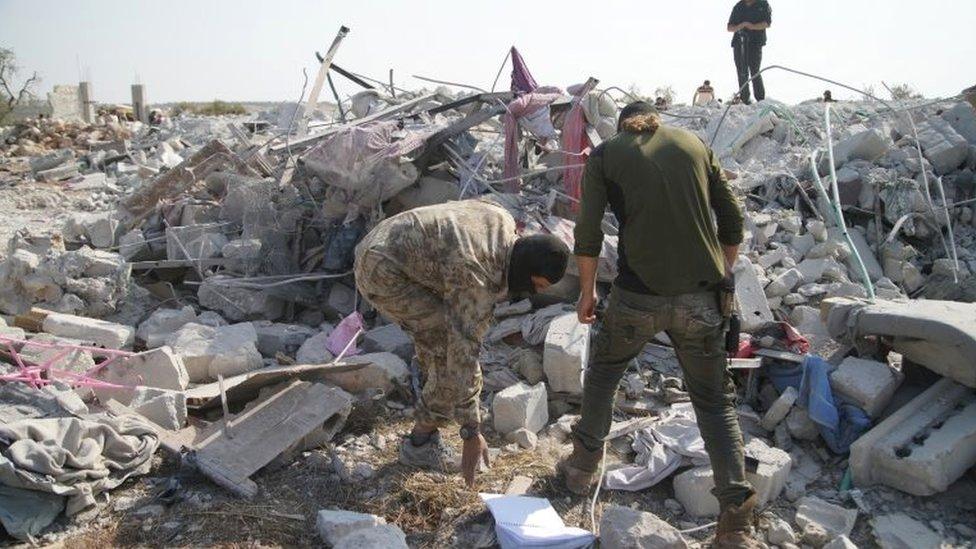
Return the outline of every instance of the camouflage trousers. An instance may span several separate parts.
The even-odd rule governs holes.
[[[414,417],[417,422],[440,427],[453,420],[462,425],[480,423],[479,403],[482,386],[481,370],[476,357],[450,357],[452,338],[456,338],[456,332],[450,328],[456,314],[437,293],[407,276],[394,261],[367,249],[357,256],[355,268],[356,283],[361,295],[383,315],[396,323],[412,337],[424,382]],[[489,327],[486,321],[483,326],[478,326],[474,334],[480,342]]]
[[[610,429],[613,401],[618,385],[630,362],[657,333],[665,331],[674,345],[683,373],[685,387],[689,394],[714,474],[715,486],[713,492],[724,508],[728,505],[739,505],[754,492],[751,485],[746,479],[743,441],[734,404],[734,387],[728,370],[724,348],[724,319],[720,313],[716,292],[693,293],[674,296],[656,296],[639,294],[613,286],[603,326],[595,338],[595,351],[585,375],[581,418],[574,428],[574,436],[591,450],[599,450]]]

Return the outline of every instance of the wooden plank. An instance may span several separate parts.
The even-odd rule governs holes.
[[[326,375],[357,370],[367,366],[367,362],[353,362],[357,359],[353,358],[348,361],[333,364],[281,366],[266,368],[223,379],[226,396],[229,403],[251,400],[256,397],[262,387],[276,384],[293,378],[308,381],[315,381],[324,379]],[[216,407],[221,404],[219,382],[214,382],[189,389],[184,392],[188,407],[198,411]]]
[[[319,96],[332,63],[333,58],[345,36],[349,33],[349,29],[345,26],[341,26],[338,32],[321,63],[303,112],[299,127],[299,131],[304,134],[306,126],[305,123],[312,115],[317,107]]]
[[[232,426],[234,438],[227,437],[223,430],[218,430],[197,445],[195,456],[198,469],[217,484],[242,497],[253,497],[257,492],[257,485],[248,478],[299,441],[334,418],[344,418],[352,405],[349,396],[339,389],[320,384],[295,380],[284,389],[235,417],[222,420]]]

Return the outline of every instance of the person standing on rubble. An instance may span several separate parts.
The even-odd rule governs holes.
[[[739,95],[742,102],[751,105],[750,92],[748,84],[750,78],[755,77],[752,83],[755,99],[760,102],[766,97],[762,76],[758,76],[761,68],[762,56],[762,49],[766,44],[766,31],[771,25],[771,8],[767,0],[739,0],[732,10],[727,27],[728,32],[733,33],[732,45],[740,90]]]
[[[743,235],[743,213],[714,154],[694,133],[662,125],[653,105],[637,101],[625,107],[619,117],[618,134],[595,148],[586,164],[578,222],[575,229],[575,252],[580,274],[580,295],[577,310],[580,323],[594,323],[597,299],[596,272],[604,235],[601,224],[608,203],[619,223],[618,277],[614,280],[602,327],[595,339],[595,350],[585,374],[581,418],[572,430],[573,453],[558,464],[570,490],[583,496],[599,481],[598,471],[612,418],[613,399],[619,383],[629,364],[655,335],[664,330],[674,344],[704,443],[714,472],[715,494],[721,505],[716,541],[718,547],[758,547],[749,535],[756,495],[745,476],[744,447],[734,403],[735,394],[726,362],[725,334],[732,296],[718,289],[727,288]]]
[[[480,431],[480,400],[482,377],[478,361],[481,343],[491,321],[495,303],[508,295],[539,292],[562,279],[568,262],[569,248],[552,234],[517,237],[515,220],[504,208],[482,200],[467,200],[413,209],[382,221],[356,247],[355,274],[358,290],[380,313],[399,324],[414,340],[417,358],[426,380],[417,403],[413,430],[401,443],[399,461],[408,466],[445,470],[454,462],[454,454],[440,439],[439,428],[453,420],[461,425],[462,450],[461,471],[469,487],[473,486],[476,469],[481,458],[488,464],[488,446]]]

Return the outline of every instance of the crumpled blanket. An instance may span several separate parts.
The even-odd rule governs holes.
[[[143,418],[133,415],[114,417],[104,414],[91,414],[83,418],[73,417],[31,419],[0,424],[0,483],[11,487],[45,492],[67,497],[66,514],[73,515],[94,504],[96,494],[115,488],[131,476],[146,473],[151,469],[151,458],[160,441],[154,427]]]

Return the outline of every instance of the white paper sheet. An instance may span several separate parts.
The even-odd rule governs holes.
[[[480,496],[494,517],[498,542],[503,549],[526,547],[561,549],[580,549],[591,546],[596,537],[588,531],[566,525],[547,499],[523,496],[507,496],[499,494],[480,493]]]

